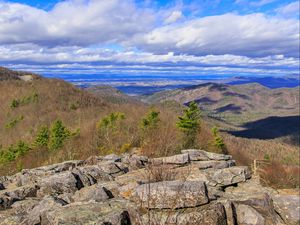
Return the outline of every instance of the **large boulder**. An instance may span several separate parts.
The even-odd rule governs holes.
[[[100,184],[95,184],[95,185],[83,188],[76,192],[75,193],[73,196],[74,201],[77,202],[81,202],[94,201],[99,202],[107,200],[114,197],[110,191]]]
[[[210,180],[208,183],[209,185],[214,186],[221,186],[223,187],[235,184],[242,182],[244,182],[251,177],[251,174],[249,168],[246,166],[234,166],[236,167],[232,167],[216,170],[211,172],[211,175]]]
[[[46,213],[53,210],[57,210],[61,209],[61,207],[67,204],[66,202],[59,198],[51,196],[45,196],[40,202],[33,207],[33,208],[28,214],[23,222],[23,224],[29,225],[44,224],[44,218]]]
[[[231,202],[232,209],[225,207],[228,215],[234,215],[234,220],[237,224],[248,225],[265,225],[282,224],[283,222],[276,212],[274,208],[273,202],[269,195],[265,193],[247,194],[248,193],[241,194],[229,194],[225,195],[226,199]]]
[[[231,160],[232,158],[232,156],[228,155],[214,153],[201,150],[193,149],[185,149],[187,150],[182,150],[181,153],[186,154],[188,154],[191,161],[199,161],[216,160],[220,161],[225,160]]]
[[[219,203],[214,203],[196,208],[185,209],[166,211],[167,210],[161,211],[150,211],[150,213],[145,214],[142,218],[143,224],[154,225],[176,224],[180,224],[185,225],[183,224],[216,225],[227,225],[226,214],[223,205]]]
[[[175,155],[167,157],[155,158],[154,158],[150,160],[151,164],[157,165],[164,164],[184,165],[190,162],[189,158],[189,154],[178,154],[180,155]]]
[[[281,216],[286,223],[291,224],[300,224],[300,196],[298,195],[281,195],[277,194],[279,195],[273,195],[272,197],[275,209]]]
[[[16,187],[11,189],[7,189],[0,191],[0,210],[4,210],[10,207],[14,202],[23,200],[24,199],[27,197],[36,197],[37,193],[38,187],[33,185],[27,185],[29,186]]]
[[[74,174],[80,179],[84,186],[90,186],[99,182],[108,181],[114,180],[113,179],[113,177],[104,171],[96,165],[86,165],[88,166],[74,168],[72,171],[73,175]]]
[[[204,182],[196,181],[164,181],[160,182],[147,184],[142,185],[136,188],[135,197],[136,195],[136,201],[146,208],[153,209],[174,209],[179,208],[194,207],[202,205],[207,204],[209,200],[207,194],[207,190]]]
[[[216,169],[222,169],[235,166],[236,165],[234,160],[222,161],[212,160],[208,160],[210,161],[193,161],[192,164],[197,166],[198,168],[202,170],[203,169],[207,169],[211,168]]]
[[[54,194],[57,195],[65,193],[73,193],[83,187],[83,184],[79,177],[72,173],[72,172],[66,171],[68,172],[64,172],[52,175],[48,177],[43,178],[38,184],[40,188],[38,192],[38,196],[41,197],[48,195]]]
[[[131,212],[134,207],[127,202],[123,200],[109,200],[111,201],[101,202],[77,203],[73,203],[47,213],[44,220],[42,224],[49,225],[56,225],[65,224],[63,225],[85,224],[102,225],[107,224],[112,225],[116,225],[137,224],[132,221],[134,220]]]
[[[56,164],[40,167],[33,169],[25,169],[18,173],[14,176],[12,178],[12,182],[17,184],[19,186],[34,184],[38,183],[41,179],[47,176],[48,176],[65,171],[69,171],[78,166],[82,165],[84,161],[78,160],[74,160],[72,161],[68,161]]]

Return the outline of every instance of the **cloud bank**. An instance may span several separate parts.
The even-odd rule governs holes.
[[[94,70],[103,66],[114,68],[140,68],[151,71],[167,71],[171,72],[178,69],[195,71],[199,73],[219,73],[224,71],[238,75],[243,72],[268,74],[273,73],[281,76],[298,73],[299,67],[299,17],[294,16],[299,6],[299,2],[292,2],[273,9],[273,13],[259,12],[241,13],[233,11],[215,15],[196,16],[191,12],[186,14],[184,5],[173,7],[155,8],[150,5],[141,6],[132,0],[69,0],[58,3],[49,11],[19,3],[12,3],[8,1],[0,1],[0,64],[26,69],[30,67],[39,71],[45,64],[50,68],[85,68]],[[260,6],[268,5],[275,1],[264,0],[255,2]]]

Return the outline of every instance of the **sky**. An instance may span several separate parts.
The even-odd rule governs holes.
[[[110,72],[141,75],[142,74],[181,74],[185,76],[192,74],[218,76],[226,75],[276,76],[280,77],[291,76],[299,76],[299,0],[289,0],[134,0],[71,0],[63,1],[51,0],[47,1],[27,0],[0,0],[0,65],[12,68],[26,70],[41,73],[89,74]]]

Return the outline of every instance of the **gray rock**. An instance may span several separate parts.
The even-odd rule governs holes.
[[[188,149],[186,150],[182,150],[181,153],[185,154],[189,154],[190,160],[193,161],[198,161],[215,160],[219,160],[217,161],[224,160],[231,160],[232,158],[232,156],[228,155],[214,153],[201,150],[193,149]]]
[[[122,160],[122,164],[123,163],[127,165],[128,165],[130,171],[140,169],[145,167],[148,162],[148,157],[144,156],[136,155],[137,154],[129,155],[127,153]]]
[[[285,222],[289,224],[299,224],[300,222],[300,196],[298,195],[273,195],[272,197],[274,205],[275,210],[279,213]]]
[[[42,224],[46,224],[44,218],[46,213],[53,210],[59,210],[63,207],[62,206],[67,204],[66,202],[58,198],[51,196],[45,196],[29,213],[26,218],[23,222],[23,224],[29,225]]]
[[[265,225],[265,221],[264,217],[260,214],[253,208],[252,207],[247,205],[240,204],[235,207],[235,208],[237,216],[237,223],[243,225]]]
[[[95,165],[102,161],[103,159],[102,157],[98,156],[90,156],[88,159],[84,160],[83,164],[86,165]]]
[[[185,225],[185,224],[210,225],[227,225],[226,218],[226,214],[223,205],[219,203],[213,203],[211,204],[195,208],[175,210],[165,211],[167,210],[161,211],[150,211],[150,213],[146,214],[142,217],[143,224],[152,225],[180,224]]]
[[[119,156],[115,154],[109,154],[111,155],[107,155],[103,157],[103,160],[108,161],[117,162],[121,162],[121,159],[123,159]]]
[[[15,213],[18,214],[28,214],[35,206],[39,204],[40,200],[36,198],[27,198],[27,199],[20,201],[15,202],[12,206],[11,206]]]
[[[113,180],[113,177],[104,171],[97,165],[88,165],[84,167],[78,167],[72,170],[72,173],[78,176],[79,178],[82,182],[84,186],[89,186],[101,181],[108,181]]]
[[[222,161],[211,160],[209,161],[193,161],[192,164],[196,165],[200,169],[206,169],[210,168],[217,169],[222,169],[230,167],[235,166],[235,162],[234,160]]]
[[[208,199],[206,187],[204,182],[196,181],[185,181],[187,182],[179,181],[164,181],[160,182],[147,184],[142,185],[136,188],[135,196],[137,197],[136,201],[141,203],[142,207],[153,209],[174,209],[179,208],[194,207],[206,204],[208,203],[209,199]]]
[[[4,210],[10,207],[14,202],[23,200],[24,199],[27,197],[36,197],[38,188],[37,186],[21,186],[23,187],[18,187],[10,189],[7,189],[0,191],[0,210]]]
[[[87,224],[100,225],[108,224],[112,225],[131,224],[137,224],[133,222],[132,215],[130,211],[135,207],[130,205],[124,200],[111,200],[106,202],[100,202],[78,203],[74,203],[65,206],[61,208],[47,213],[46,218],[43,224],[52,225],[58,225],[62,224],[67,225],[72,225],[76,224],[81,225]]]
[[[78,177],[74,174],[72,172],[66,171],[68,172],[64,172],[52,175],[48,177],[43,178],[38,184],[40,186],[40,190],[38,192],[38,196],[40,197],[44,197],[42,196],[53,194],[57,195],[65,193],[73,193],[83,187],[83,184],[79,177]]]
[[[189,158],[189,154],[178,154],[180,155],[176,155],[167,157],[155,158],[150,160],[151,163],[155,165],[164,164],[171,164],[182,165],[186,164],[190,162]]]
[[[106,161],[108,162],[102,162],[98,164],[98,166],[101,170],[110,175],[114,177],[121,175],[127,172],[128,172],[128,168],[124,165],[122,163],[118,163],[112,162]]]
[[[246,166],[237,166],[235,167],[231,167],[218,170],[212,172],[211,180],[210,180],[208,184],[214,186],[227,186],[242,182],[244,182],[251,177],[251,175],[248,167]]]
[[[283,222],[276,212],[273,204],[272,200],[268,194],[264,193],[249,194],[237,194],[224,196],[232,202],[233,208],[233,214],[236,215],[237,221],[235,221],[239,224],[244,224],[248,225],[249,224],[266,225],[283,224]]]
[[[83,188],[76,192],[75,193],[72,198],[73,198],[75,202],[95,201],[98,202],[104,201],[114,197],[110,191],[100,184],[97,184],[95,185]]]

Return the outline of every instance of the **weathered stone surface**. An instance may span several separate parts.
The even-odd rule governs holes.
[[[59,225],[64,224],[64,225],[85,224],[102,225],[107,224],[114,225],[129,224],[133,224],[130,212],[130,209],[135,208],[123,200],[111,200],[106,202],[74,203],[65,206],[57,210],[52,211],[47,213],[46,219],[43,224]]]
[[[261,224],[265,225],[282,224],[283,222],[276,212],[273,204],[272,200],[268,194],[264,193],[258,193],[254,194],[243,194],[225,195],[226,198],[232,202],[233,206],[233,212],[237,217],[237,224],[255,224],[259,225]]]
[[[255,210],[255,209],[250,206],[241,204],[239,204],[235,207],[237,218],[237,223],[241,225],[265,225],[265,221],[264,217]]]
[[[83,164],[86,165],[95,165],[99,163],[103,160],[103,157],[97,156],[90,156],[88,159],[84,160]]]
[[[201,150],[193,149],[185,149],[187,150],[182,150],[181,153],[185,154],[189,154],[189,157],[191,161],[200,161],[215,160],[219,160],[217,161],[224,160],[230,160],[233,158],[229,155],[219,154],[205,151]]]
[[[36,198],[28,198],[22,201],[18,201],[16,202],[11,206],[15,213],[18,214],[28,214],[35,206],[39,204],[40,200]]]
[[[75,175],[71,172],[67,171],[68,172],[64,172],[52,175],[48,177],[43,178],[38,184],[40,186],[40,190],[38,192],[38,197],[42,197],[46,195],[55,194],[57,195],[65,193],[73,193],[83,187],[83,185],[82,181],[78,178],[76,179]]]
[[[24,199],[27,197],[35,197],[37,193],[38,187],[36,186],[21,186],[23,187],[18,187],[11,189],[7,189],[0,191],[0,210],[4,210],[10,207],[14,202],[23,200]]]
[[[95,184],[95,185],[83,188],[76,192],[75,193],[73,196],[74,201],[77,202],[94,201],[99,202],[107,200],[114,197],[110,191],[100,184]]]
[[[191,163],[195,165],[200,169],[206,169],[210,168],[217,169],[222,169],[235,166],[235,162],[234,160],[222,161],[210,160],[208,161],[194,161]]]
[[[180,154],[178,155],[170,156],[168,157],[154,158],[150,160],[151,163],[155,165],[165,164],[169,164],[182,165],[189,163],[189,155],[187,154]]]
[[[175,224],[179,224],[186,225],[184,224],[211,225],[227,225],[225,211],[223,205],[219,203],[212,203],[212,204],[199,207],[190,209],[184,209],[168,211],[150,211],[150,214],[145,214],[142,218],[143,224],[156,225]]]
[[[231,167],[214,171],[212,174],[211,179],[209,182],[209,185],[216,186],[226,186],[242,182],[244,182],[251,177],[250,171],[249,171],[248,167],[244,166],[241,166],[237,167]]]
[[[115,154],[109,154],[111,155],[107,155],[103,157],[103,160],[108,161],[117,162],[121,162],[121,157]]]
[[[298,195],[273,195],[272,197],[274,205],[275,210],[279,213],[281,217],[286,223],[291,224],[299,224],[300,222],[300,196]]]
[[[109,181],[113,180],[113,177],[104,171],[97,165],[87,165],[89,166],[82,167],[78,167],[72,170],[72,173],[78,176],[78,177],[82,182],[84,186],[89,186],[101,181]]]
[[[122,163],[127,164],[130,171],[140,169],[145,167],[148,162],[148,157],[144,156],[142,156],[134,154],[132,155],[126,154],[122,159]]]
[[[186,224],[247,225],[252,224],[275,225],[284,224],[282,217],[287,224],[299,223],[299,196],[290,197],[279,195],[271,188],[262,187],[258,179],[250,178],[250,173],[247,167],[237,167],[230,156],[206,152],[201,150],[189,149],[191,150],[183,150],[181,154],[173,156],[153,159],[138,155],[139,153],[120,155],[122,156],[111,155],[104,157],[92,157],[84,161],[71,161],[24,171],[12,176],[0,177],[0,195],[0,224],[40,225],[71,224],[141,224],[140,215],[145,224]],[[151,215],[150,220],[144,215],[147,209],[151,209],[145,214]],[[142,207],[138,214],[136,207]],[[275,208],[270,197],[274,198]]]
[[[141,203],[143,207],[150,208],[165,209],[172,209],[189,207],[193,207],[203,205],[208,203],[209,199],[208,199],[206,187],[204,182],[194,181],[189,181],[185,182],[179,181],[164,181],[160,182],[147,184],[142,185],[136,188],[135,194],[137,198],[136,201]]]
[[[120,163],[111,162],[107,161],[108,162],[102,162],[98,164],[98,166],[101,170],[110,175],[114,177],[121,175],[127,172],[128,172],[128,168],[122,164]]]
[[[62,206],[67,204],[66,202],[58,198],[50,196],[46,196],[30,211],[26,218],[23,222],[23,224],[29,225],[42,224],[47,224],[43,221],[45,221],[44,217],[47,212],[54,210],[60,210]]]

